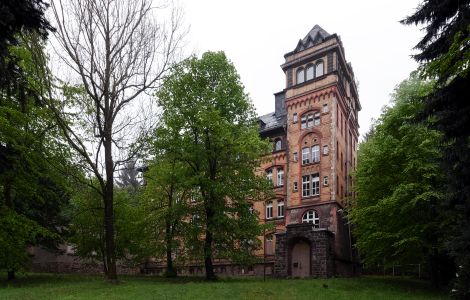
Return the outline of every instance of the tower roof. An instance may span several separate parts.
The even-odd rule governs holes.
[[[325,39],[330,36],[330,34],[317,24],[316,24],[303,39],[299,40],[299,41],[294,51],[294,52],[298,52],[306,49],[312,47],[312,46],[321,42]]]

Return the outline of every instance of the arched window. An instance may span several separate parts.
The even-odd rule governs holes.
[[[324,73],[323,62],[321,61],[316,64],[315,76],[318,77],[323,75]]]
[[[275,151],[278,151],[282,149],[282,141],[281,139],[277,139],[275,142],[275,148],[274,146]]]
[[[318,215],[317,215],[316,211],[312,210],[308,210],[303,216],[302,219],[302,223],[312,223],[315,228],[320,228],[319,219]]]
[[[311,65],[307,67],[306,72],[306,79],[307,81],[313,79],[314,77],[314,65]]]
[[[296,76],[297,81],[296,83],[298,84],[303,83],[305,79],[304,74],[304,70],[303,68],[299,68],[297,71],[297,78]]]

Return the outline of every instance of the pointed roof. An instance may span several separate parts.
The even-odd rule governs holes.
[[[311,47],[316,44],[321,42],[325,39],[331,35],[327,32],[317,24],[316,24],[303,39],[299,40],[299,41],[294,51],[295,52],[301,51]]]

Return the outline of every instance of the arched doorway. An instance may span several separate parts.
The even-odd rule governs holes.
[[[292,277],[301,277],[299,278],[308,277],[311,275],[311,246],[307,241],[303,240],[298,240],[293,244],[290,257],[290,271]]]

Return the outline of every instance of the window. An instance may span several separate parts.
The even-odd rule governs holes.
[[[268,202],[267,206],[266,207],[266,219],[271,219],[273,216],[273,207],[272,202]]]
[[[284,217],[284,201],[280,201],[279,200],[277,209],[278,217]]]
[[[295,113],[293,115],[293,123],[297,123],[298,121],[298,115],[299,114]]]
[[[301,128],[304,129],[306,128],[306,118],[307,120],[306,116],[303,116],[301,119]]]
[[[313,175],[308,175],[302,176],[302,197],[316,196],[320,195],[320,188],[319,175],[317,174],[311,174]]]
[[[310,175],[306,175],[308,176],[302,176],[302,195],[303,197],[307,197],[310,196]]]
[[[314,114],[314,124],[312,125],[316,126],[320,125],[320,112],[319,114],[318,112]]]
[[[315,73],[316,77],[322,76],[323,74],[323,62],[321,61],[316,64]]]
[[[284,182],[283,184],[284,179],[283,181],[284,172],[282,168],[278,168],[277,171],[277,186],[283,186]]]
[[[311,114],[307,116],[307,127],[309,128],[314,126],[314,116]]]
[[[320,146],[318,145],[314,145],[312,148],[312,162],[319,162],[320,160]]]
[[[303,148],[302,151],[302,164],[306,164],[310,163],[310,148]]]
[[[329,111],[328,104],[324,104],[322,109],[323,113],[327,113]]]
[[[267,170],[266,173],[266,178],[268,181],[268,182],[272,183],[272,178],[273,180],[272,174],[272,170]]]
[[[323,155],[328,155],[329,151],[329,149],[328,145],[324,145],[323,148]]]
[[[312,223],[315,228],[320,228],[319,219],[318,215],[317,215],[316,211],[312,210],[308,210],[303,216],[302,219],[302,223]]]
[[[316,175],[312,175],[312,194],[313,196],[317,196],[320,195],[320,187],[319,176],[317,173]]]
[[[305,69],[301,68],[297,70],[297,84],[303,83],[304,81],[304,70]]]
[[[328,181],[328,176],[324,176],[323,179],[323,184],[324,186],[328,186],[329,182]]]
[[[293,184],[293,191],[296,192],[298,191],[298,184],[299,183],[295,182]]]
[[[302,116],[301,119],[301,129],[309,128],[320,125],[320,113],[318,112],[314,113],[311,113],[307,115]]]
[[[298,160],[298,153],[296,152],[293,153],[293,158],[294,162],[297,162]]]
[[[311,65],[307,67],[306,72],[306,79],[307,81],[313,79],[314,77],[314,67],[315,66]]]
[[[277,139],[275,142],[275,151],[278,151],[282,149],[282,141],[281,139]]]

